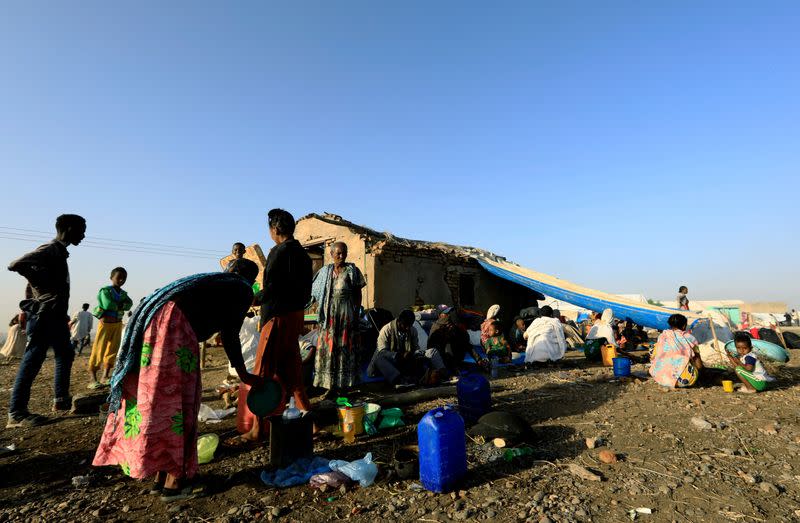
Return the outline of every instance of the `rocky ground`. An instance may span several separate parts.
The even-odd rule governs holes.
[[[0,429],[0,447],[15,446],[15,452],[0,456],[0,521],[215,521],[227,522],[273,520],[316,522],[350,519],[354,521],[448,521],[471,520],[553,522],[613,521],[800,521],[800,427],[798,417],[800,355],[779,371],[776,389],[758,395],[726,394],[714,383],[695,390],[665,391],[649,380],[615,381],[610,369],[587,365],[581,356],[572,353],[562,365],[500,375],[494,382],[494,408],[516,412],[534,425],[533,455],[508,464],[489,445],[468,439],[470,473],[459,491],[441,495],[419,490],[416,480],[398,481],[388,473],[392,454],[399,446],[416,443],[415,423],[431,407],[456,402],[452,396],[405,407],[407,426],[348,446],[333,438],[315,443],[316,454],[333,459],[358,459],[371,450],[382,469],[374,486],[321,493],[306,486],[279,490],[265,487],[258,478],[268,459],[268,449],[240,450],[220,447],[213,462],[200,469],[213,494],[201,499],[168,505],[147,493],[150,485],[129,479],[114,469],[92,469],[90,463],[102,429],[97,416],[62,416],[50,425],[34,429]],[[216,349],[204,377],[204,402],[221,409],[222,403],[212,390],[225,376],[221,350]],[[53,365],[49,359],[34,387],[32,409],[43,413],[49,406]],[[16,365],[0,366],[0,405],[7,406]],[[234,433],[234,419],[217,424],[201,424],[201,433],[216,432],[223,438]],[[75,362],[73,391],[83,390],[86,356]],[[604,465],[598,456],[603,449],[618,455],[618,462]],[[601,438],[601,445],[590,450],[586,438]],[[72,477],[85,477],[86,485],[74,486]],[[644,373],[644,366],[634,366],[634,372]]]

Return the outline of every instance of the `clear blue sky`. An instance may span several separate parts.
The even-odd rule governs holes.
[[[482,246],[527,266],[603,290],[670,298],[684,282],[695,299],[783,300],[799,306],[797,215],[800,161],[800,5],[796,2],[497,2],[82,2],[71,3],[5,2],[0,20],[0,167],[3,185],[0,226],[50,231],[56,214],[76,211],[88,219],[88,236],[150,242],[226,252],[233,241],[269,243],[264,222],[267,209],[281,205],[297,215],[326,210],[400,236]],[[213,259],[107,251],[88,247],[72,248],[73,306],[92,300],[115,264],[129,268],[129,291],[135,298],[180,275],[218,268]],[[0,271],[0,320],[12,314],[24,284],[17,274]],[[34,243],[0,238],[0,258],[4,263],[33,247]]]

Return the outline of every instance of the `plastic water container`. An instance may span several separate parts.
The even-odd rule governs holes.
[[[252,428],[254,421],[257,420],[256,416],[248,409],[246,400],[250,387],[246,383],[241,383],[239,387],[237,410],[237,431],[242,434],[249,432]]]
[[[457,386],[457,394],[459,411],[467,423],[473,423],[477,422],[479,418],[490,411],[491,407],[491,391],[489,382],[483,375],[477,374],[467,374],[459,379]]]
[[[631,372],[631,359],[618,357],[613,359],[613,372],[615,377],[625,377],[630,376]]]
[[[612,344],[608,344],[601,347],[602,361],[604,366],[613,366],[613,359],[617,357],[616,349]]]
[[[420,481],[425,488],[431,491],[441,493],[453,490],[465,474],[467,470],[466,442],[464,421],[456,411],[448,407],[438,407],[425,414],[417,426],[419,453],[419,459]]]

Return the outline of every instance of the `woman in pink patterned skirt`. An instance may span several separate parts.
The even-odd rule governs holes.
[[[190,483],[197,473],[197,419],[202,389],[200,372],[198,339],[206,339],[216,332],[221,333],[226,353],[243,382],[253,385],[260,383],[261,379],[247,372],[243,361],[238,335],[246,313],[253,300],[252,284],[256,276],[250,265],[242,264],[240,272],[201,274],[178,280],[147,297],[134,312],[125,336],[111,383],[108,420],[93,462],[94,466],[119,465],[125,474],[138,479],[155,477],[152,493],[161,493],[161,499],[166,502],[195,497],[204,493],[203,485]]]

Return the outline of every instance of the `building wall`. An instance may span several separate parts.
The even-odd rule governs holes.
[[[536,304],[534,295],[524,288],[493,276],[484,270],[473,260],[464,259],[441,252],[416,249],[395,245],[390,245],[383,248],[375,260],[376,303],[378,307],[389,309],[394,315],[408,306],[426,304],[441,304],[456,305],[473,310],[484,311],[494,304],[498,304],[506,311],[503,315],[510,319],[522,308]],[[474,284],[473,291],[466,293],[474,295],[474,303],[464,303],[462,297],[465,293],[460,289],[461,275],[471,277]]]
[[[297,223],[295,238],[308,249],[319,249],[324,245],[324,263],[331,263],[329,245],[336,241],[342,241],[348,245],[348,261],[354,263],[364,274],[367,284],[363,292],[363,305],[368,308],[375,307],[387,309],[396,315],[402,309],[418,304],[450,304],[484,312],[493,304],[499,304],[503,307],[505,320],[509,320],[521,309],[537,303],[531,292],[520,286],[495,277],[484,270],[474,260],[458,257],[436,249],[422,249],[389,243],[373,246],[367,243],[369,239],[343,225],[332,224],[312,217],[301,220]],[[462,303],[460,298],[464,294],[459,287],[462,275],[471,276],[474,284],[472,291],[475,303]]]

